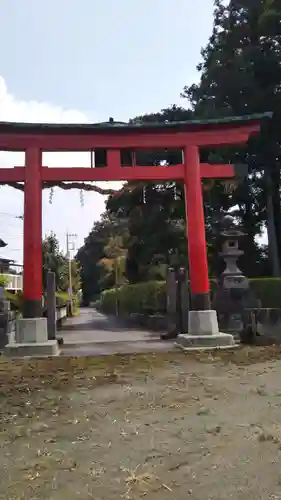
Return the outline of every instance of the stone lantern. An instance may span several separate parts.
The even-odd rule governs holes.
[[[235,223],[234,219],[231,215],[227,214],[221,219],[220,230],[220,238],[222,242],[222,250],[219,255],[224,259],[225,267],[218,280],[216,289],[213,300],[213,306],[217,311],[220,330],[229,333],[242,333],[244,326],[244,309],[257,306],[251,292],[248,278],[242,273],[237,264],[238,259],[245,253],[239,249],[239,240],[246,235]]]
[[[235,224],[233,219],[230,215],[226,215],[222,220],[221,226],[222,230],[220,234],[222,241],[222,250],[219,255],[223,258],[226,265],[225,269],[221,275],[219,281],[224,290],[229,290],[231,296],[234,297],[242,296],[245,290],[249,289],[249,281],[243,274],[237,265],[237,261],[244,253],[239,247],[239,241],[245,234]]]

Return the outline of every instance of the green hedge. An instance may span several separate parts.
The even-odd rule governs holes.
[[[122,314],[143,313],[148,314],[152,314],[162,312],[164,313],[166,309],[166,286],[165,282],[152,281],[136,284],[125,284],[116,291],[115,289],[106,290],[101,294],[100,307],[106,313],[113,314],[116,310],[116,294],[118,298],[119,311]]]
[[[137,284],[125,284],[116,291],[115,289],[105,290],[101,295],[99,303],[101,310],[106,313],[114,314],[116,310],[116,296],[117,294],[120,314],[130,314],[134,313],[145,314],[165,313],[166,309],[166,283],[161,281],[151,281]],[[255,296],[260,302],[262,308],[281,308],[281,278],[257,278],[250,280],[251,285],[251,289]],[[215,288],[215,281],[211,279],[211,294]]]

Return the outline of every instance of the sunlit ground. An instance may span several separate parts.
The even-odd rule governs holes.
[[[131,356],[114,356],[98,358],[58,358],[49,360],[14,362],[10,360],[0,362],[1,402],[0,438],[1,446],[0,462],[1,470],[0,498],[8,499],[105,499],[172,499],[186,500],[188,496],[194,499],[258,499],[280,498],[280,472],[279,457],[281,441],[280,412],[280,385],[281,349],[273,346],[268,348],[242,348],[235,351],[201,355],[177,353]]]

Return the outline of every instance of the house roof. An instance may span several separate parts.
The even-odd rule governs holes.
[[[6,258],[0,257],[0,264],[3,263],[7,264],[11,264],[15,262],[14,260],[8,259]]]
[[[7,245],[7,243],[3,240],[0,238],[0,248],[6,247]]]

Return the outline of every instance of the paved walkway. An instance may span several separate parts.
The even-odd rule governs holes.
[[[62,354],[70,356],[105,355],[119,353],[132,353],[168,351],[175,348],[173,342],[164,342],[160,340],[159,333],[144,331],[130,328],[115,318],[106,316],[90,308],[82,308],[79,316],[68,319],[64,326],[59,332],[59,336],[63,338]]]

